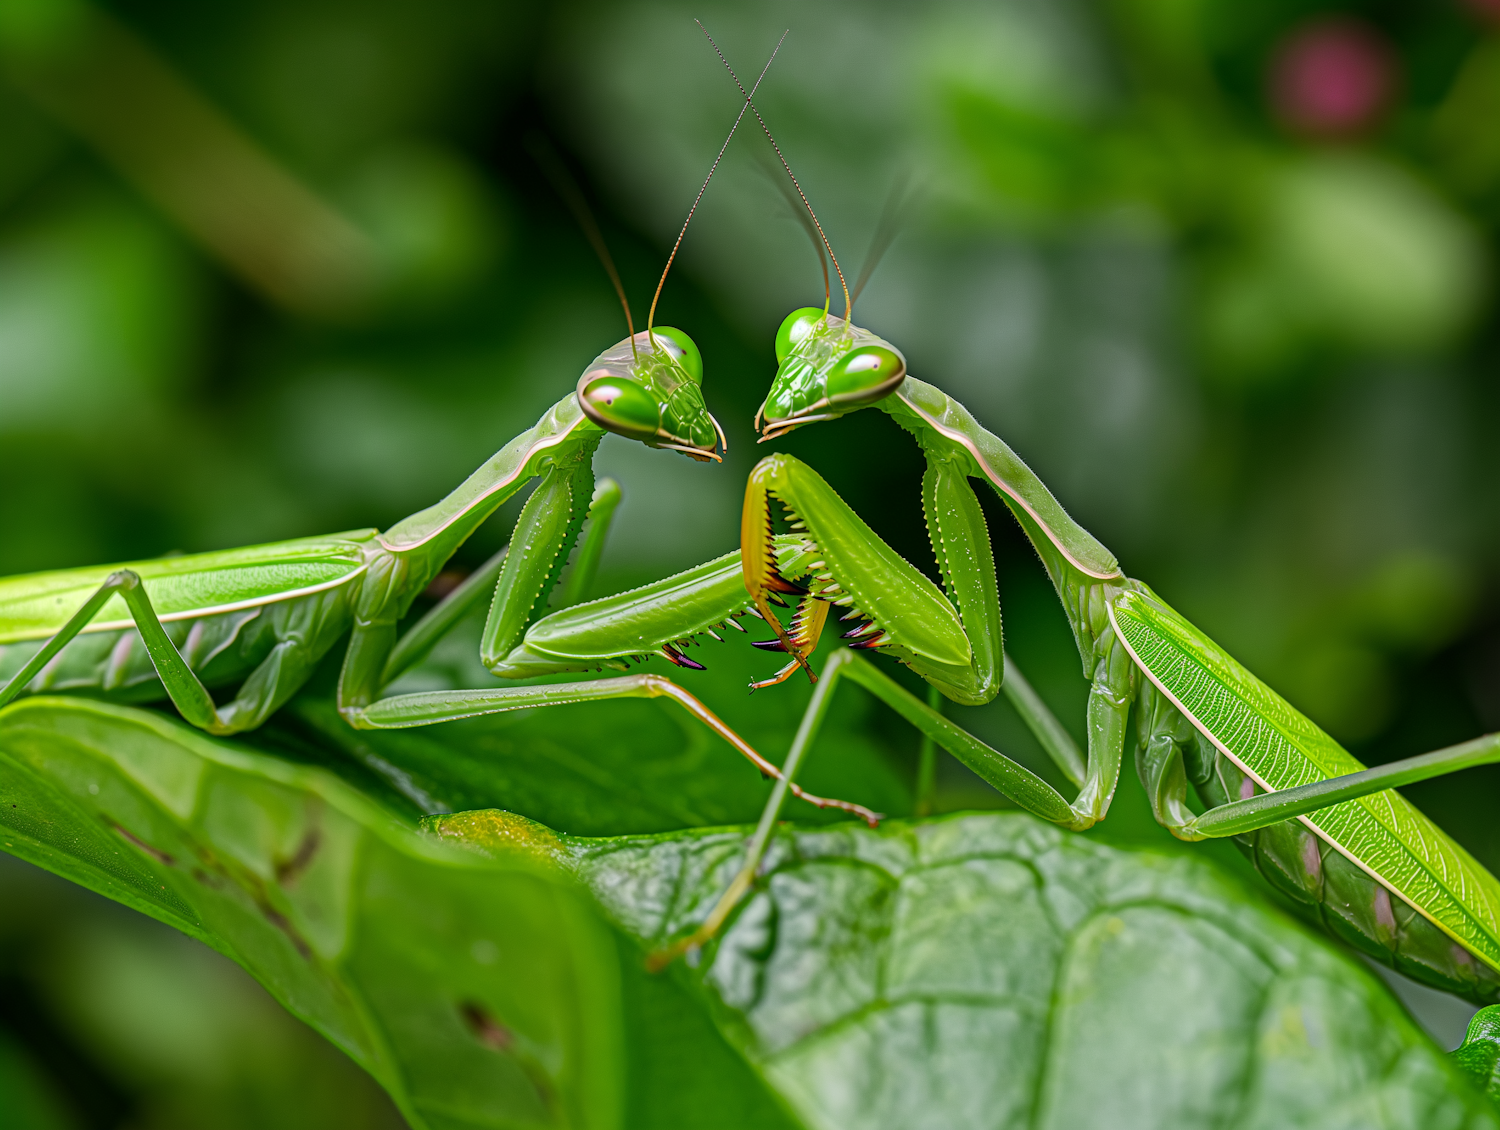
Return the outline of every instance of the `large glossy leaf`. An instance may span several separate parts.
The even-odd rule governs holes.
[[[1493,1109],[1358,961],[1306,931],[1208,864],[1184,856],[1114,849],[1015,813],[960,816],[913,824],[786,832],[777,840],[759,887],[696,969],[676,968],[748,1059],[814,1128],[914,1128],[1408,1127],[1500,1126]],[[716,832],[593,840],[561,837],[512,815],[490,812],[433,818],[437,833],[497,854],[557,859],[584,879],[617,920],[647,946],[658,947],[701,922],[740,861],[742,833]]]
[[[196,936],[245,966],[289,1009],[319,1029],[386,1085],[414,1126],[431,1128],[689,1126],[703,1117],[704,1087],[731,1102],[721,1126],[783,1125],[778,1107],[677,985],[644,975],[638,955],[605,921],[585,892],[556,868],[517,856],[497,862],[436,842],[326,772],[216,741],[155,713],[76,699],[35,698],[0,711],[0,847]]]
[[[1310,1127],[1500,1127],[1492,1108],[1362,966],[1199,858],[1109,847],[1014,814],[971,815],[903,825],[788,830],[776,840],[766,877],[701,962],[649,977],[642,956],[701,921],[739,862],[743,832],[710,829],[608,838],[570,837],[510,813],[486,811],[431,817],[424,836],[411,816],[322,769],[205,736],[151,711],[40,697],[0,711],[0,846],[200,937],[243,964],[279,998],[373,1072],[417,1127]]]

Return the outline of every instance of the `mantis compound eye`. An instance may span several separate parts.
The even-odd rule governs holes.
[[[807,337],[825,317],[825,312],[822,308],[808,307],[793,311],[782,323],[776,336],[775,349],[778,364],[783,362],[792,349]]]
[[[649,440],[657,438],[660,422],[660,410],[655,398],[636,381],[606,373],[602,373],[592,379],[586,378],[578,394],[581,407],[589,419],[608,430],[632,439]]]
[[[906,370],[904,359],[894,351],[880,346],[869,345],[853,350],[842,358],[830,369],[826,378],[826,394],[835,404],[871,403],[882,398],[893,390],[905,378]]]
[[[701,384],[703,371],[701,354],[693,340],[684,332],[676,328],[663,326],[652,329],[651,333],[655,340],[655,348],[664,352],[673,357],[695,384]]]

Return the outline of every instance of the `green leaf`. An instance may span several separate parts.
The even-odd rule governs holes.
[[[706,1088],[733,1103],[716,1125],[785,1126],[776,1104],[677,985],[644,974],[639,952],[618,936],[568,875],[518,856],[495,862],[435,841],[329,774],[210,738],[155,713],[79,699],[37,697],[0,711],[0,847],[195,936],[239,962],[286,1006],[348,1053],[388,1089],[414,1127],[424,1128],[672,1126],[701,1121]]]
[[[1015,813],[949,817],[920,823],[782,832],[755,891],[695,969],[677,966],[673,975],[695,991],[739,1049],[812,1127],[1142,1127],[1488,1127],[1500,1125],[1495,1112],[1361,963],[1285,917],[1207,863],[1180,855],[1114,849]],[[598,840],[558,837],[507,813],[466,813],[429,820],[437,833],[504,857],[519,853],[562,861],[589,885],[617,921],[648,946],[660,947],[701,922],[740,864],[744,834],[722,831]]]
[[[1500,1104],[1500,1005],[1491,1005],[1478,1011],[1471,1019],[1462,1045],[1453,1052],[1453,1059],[1477,1088],[1484,1091],[1495,1103]]]
[[[785,830],[775,839],[765,876],[698,963],[648,977],[642,957],[700,923],[740,863],[746,832],[720,829],[602,838],[568,837],[514,814],[486,810],[430,817],[426,836],[407,817],[326,770],[210,738],[156,713],[77,699],[31,698],[0,712],[0,846],[199,937],[233,958],[385,1085],[417,1128],[524,1127],[959,1127],[1500,1127],[1496,1112],[1362,965],[1196,856],[1114,848],[1018,814],[965,815],[923,822]]]

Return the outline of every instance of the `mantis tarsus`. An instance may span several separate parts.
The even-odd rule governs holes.
[[[1126,576],[1111,553],[1072,519],[1023,461],[951,396],[909,375],[899,348],[848,320],[848,286],[844,318],[831,316],[827,307],[797,309],[784,320],[776,339],[778,372],[756,419],[762,442],[869,407],[880,408],[917,441],[927,459],[921,497],[944,592],[886,546],[809,466],[788,455],[770,455],[753,470],[745,499],[741,547],[747,588],[792,659],[769,683],[806,668],[830,609],[843,610],[851,645],[829,659],[784,766],[793,775],[841,678],[854,679],[1023,808],[1045,819],[1081,832],[1105,817],[1118,782],[1132,706],[1136,707],[1137,771],[1159,822],[1182,840],[1234,836],[1272,883],[1314,911],[1328,929],[1377,959],[1433,986],[1485,1003],[1500,999],[1500,882],[1393,788],[1500,758],[1500,736],[1493,735],[1369,770],[1140,582]],[[1090,686],[1085,757],[1004,656],[998,588],[986,523],[969,480],[987,482],[1014,516],[1045,566],[1071,625]],[[1078,794],[1071,802],[1040,777],[976,738],[895,682],[862,653],[889,653],[952,701],[973,706],[991,701],[1003,689]],[[710,938],[751,882],[786,789],[778,784],[750,846],[746,865],[699,931],[673,948],[676,953]],[[772,499],[782,505],[805,549],[789,572],[785,549],[767,541]],[[790,632],[775,621],[768,593],[805,591]],[[816,237],[838,270],[836,259],[809,206]],[[1188,805],[1189,781],[1207,809],[1198,815]]]
[[[654,326],[655,298],[647,326],[598,355],[570,392],[441,501],[382,532],[370,529],[214,553],[0,579],[0,707],[22,693],[68,690],[139,700],[168,696],[187,722],[216,735],[256,728],[301,687],[325,653],[348,635],[336,698],[343,718],[355,728],[400,728],[522,708],[624,697],[668,697],[773,777],[780,772],[694,696],[661,675],[634,674],[588,681],[381,697],[385,687],[417,662],[488,590],[493,592],[481,646],[484,666],[504,679],[626,668],[626,660],[654,653],[691,668],[678,644],[746,613],[746,596],[733,568],[728,587],[711,566],[608,600],[541,615],[592,510],[593,518],[567,590],[578,595],[587,587],[619,488],[606,481],[595,489],[591,460],[606,431],[702,460],[718,460],[723,434],[701,397],[702,361],[695,344],[680,330]],[[535,479],[508,545],[402,635],[397,625],[451,556],[496,509]],[[239,684],[233,700],[219,706],[207,688]],[[874,817],[861,807],[804,795],[808,801]],[[688,215],[689,222],[724,152],[722,147]],[[656,291],[658,298],[687,225],[685,221]]]

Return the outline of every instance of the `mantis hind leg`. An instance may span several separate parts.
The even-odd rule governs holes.
[[[1136,760],[1138,775],[1146,792],[1156,821],[1180,839],[1198,839],[1188,831],[1197,816],[1187,805],[1187,791],[1190,775],[1196,785],[1203,785],[1203,773],[1189,773],[1189,761],[1197,770],[1197,731],[1188,720],[1147,680],[1139,695],[1140,710],[1137,717],[1138,743]]]
[[[854,652],[842,648],[830,658],[805,710],[787,757],[747,848],[745,859],[736,875],[707,917],[693,933],[648,957],[648,968],[656,972],[678,957],[703,945],[715,935],[754,882],[788,791],[796,792],[795,775],[822,722],[844,669],[857,658]],[[879,817],[865,809],[863,817],[873,827]]]
[[[0,707],[15,698],[93,619],[108,600],[117,593],[123,598],[167,695],[187,722],[214,735],[226,735],[257,727],[301,687],[324,652],[343,631],[347,621],[342,614],[344,595],[340,590],[329,590],[318,600],[273,609],[271,614],[291,617],[277,628],[278,642],[244,682],[236,698],[222,707],[217,706],[204,684],[170,638],[136,573],[126,569],[111,574],[65,625],[0,690]]]
[[[812,795],[794,784],[697,698],[668,679],[651,673],[578,682],[482,689],[425,692],[389,697],[344,715],[360,728],[377,729],[408,728],[533,707],[564,705],[621,698],[669,698],[737,750],[764,774],[777,780],[777,788],[815,806],[840,809],[874,824],[878,818],[868,809],[849,802]]]

